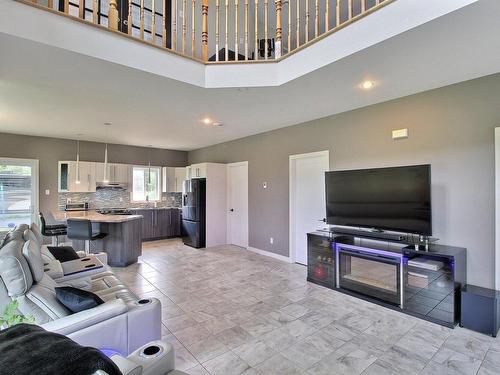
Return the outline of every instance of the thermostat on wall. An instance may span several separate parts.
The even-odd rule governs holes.
[[[401,129],[395,130],[392,131],[392,139],[399,139],[408,138],[408,130],[406,127],[405,129]]]

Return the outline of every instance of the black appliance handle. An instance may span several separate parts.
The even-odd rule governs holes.
[[[382,262],[390,264],[400,265],[400,263],[399,259],[388,256],[380,255],[376,255],[368,253],[355,251],[346,249],[340,248],[339,253],[344,253],[352,256],[356,256],[362,258],[375,261]]]

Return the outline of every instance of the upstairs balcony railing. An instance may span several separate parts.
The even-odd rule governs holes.
[[[118,32],[187,57],[206,63],[276,61],[341,28],[373,12],[394,0],[30,0],[17,0],[24,3],[30,4]]]

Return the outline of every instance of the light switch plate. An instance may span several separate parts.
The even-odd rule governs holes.
[[[392,133],[392,139],[399,139],[408,138],[408,130],[406,127],[405,129],[401,129],[393,130]]]
[[[263,182],[262,185],[265,190],[267,187],[267,182]]]
[[[49,196],[50,194],[50,190],[48,189],[45,190],[45,195]]]

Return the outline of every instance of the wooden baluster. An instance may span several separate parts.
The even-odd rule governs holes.
[[[309,29],[310,11],[310,7],[309,0],[306,0],[306,7],[305,26],[305,42],[307,43],[309,40],[308,33],[309,35]]]
[[[353,18],[353,5],[352,0],[348,0],[348,14],[349,20]]]
[[[297,49],[300,45],[300,0],[296,0],[296,47]]]
[[[47,6],[49,6],[47,7],[53,9],[53,0],[48,0]]]
[[[117,2],[116,0],[111,0],[109,1],[108,20],[108,28],[112,30],[118,30],[118,25],[119,19],[118,15]]]
[[[254,15],[254,58],[255,60],[259,60],[259,55],[258,30],[258,4],[259,4],[258,0],[255,0]]]
[[[154,44],[156,44],[156,19],[155,4],[155,0],[151,0],[151,6],[152,10],[151,19],[151,42]]]
[[[228,46],[228,37],[229,39],[228,31],[229,5],[229,0],[225,0],[225,61],[228,61],[229,59]]]
[[[264,3],[264,14],[265,18],[264,22],[264,26],[265,48],[264,55],[266,61],[268,58],[268,13],[268,0],[265,0]]]
[[[239,48],[238,33],[238,0],[234,0],[235,12],[235,56],[235,61],[238,61]]]
[[[79,18],[84,19],[85,7],[85,0],[79,0]],[[51,8],[52,8],[52,6],[49,1],[48,3],[48,7]]]
[[[216,0],[216,12],[215,27],[216,31],[215,38],[216,61],[219,61],[219,52],[220,46],[219,48],[220,38],[220,0]]]
[[[202,60],[207,62],[208,58],[208,10],[209,6],[208,4],[208,0],[202,0]]]
[[[340,0],[336,0],[336,26],[337,28],[340,24]]]
[[[291,48],[291,19],[292,21],[291,12],[291,0],[288,0],[288,25],[287,42],[287,46],[288,48],[287,53],[290,52]]]
[[[382,1],[384,0],[376,0],[376,4],[374,5],[379,5],[381,2]]]
[[[319,33],[319,0],[315,0],[315,37],[318,37]]]
[[[325,6],[325,32],[328,32],[329,30],[329,0],[324,0],[326,1]]]
[[[94,24],[98,24],[98,0],[94,0],[93,3],[93,22]]]
[[[182,0],[182,54],[185,54],[186,52],[186,35],[187,31],[186,20],[186,1],[188,0]]]
[[[194,57],[195,55],[195,49],[196,33],[195,24],[196,26],[195,17],[195,12],[196,0],[192,0],[191,11],[191,21],[192,25],[191,26],[191,56]]]
[[[282,0],[275,0],[276,16],[276,29],[275,38],[276,36],[275,45],[275,59],[277,59],[281,58],[282,52],[282,13],[281,15],[282,9]]]
[[[132,35],[132,0],[128,0],[128,9],[127,26],[127,33],[130,35]]]
[[[364,13],[365,12],[367,7],[366,0],[361,0],[361,13]]]
[[[249,29],[248,31],[249,26],[248,22],[249,1],[247,0],[245,0],[245,27],[244,42],[245,56],[245,60],[248,60],[248,48],[249,50],[248,41],[248,37]]]
[[[144,0],[141,0],[140,3],[140,39],[143,40],[144,40]]]
[[[69,14],[69,0],[64,0],[64,4],[63,7],[64,13]]]
[[[177,52],[177,38],[178,40],[177,25],[178,16],[177,7],[177,1],[179,0],[172,0],[173,6],[172,13],[172,23],[173,21],[172,28],[172,32],[173,30],[172,37],[172,49]]]

